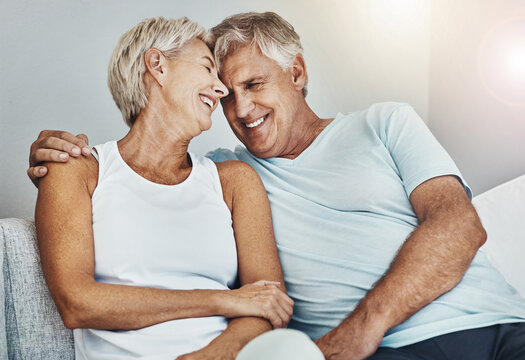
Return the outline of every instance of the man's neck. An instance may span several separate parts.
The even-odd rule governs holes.
[[[305,102],[302,111],[298,111],[294,120],[294,129],[291,138],[294,139],[284,153],[278,157],[290,159],[295,159],[305,151],[314,141],[317,137],[331,122],[334,118],[324,119],[317,116]]]

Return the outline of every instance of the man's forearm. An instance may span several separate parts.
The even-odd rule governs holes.
[[[318,345],[327,357],[334,351],[346,359],[362,359],[372,355],[380,344],[386,331],[402,322],[441,295],[453,288],[463,277],[485,236],[483,229],[476,226],[466,226],[460,223],[461,219],[434,218],[423,222],[409,237],[399,251],[388,271],[368,293],[349,316],[338,326],[318,341]]]
[[[341,325],[361,328],[364,332],[368,331],[383,336],[386,331],[402,322],[438,297],[455,287],[463,277],[485,236],[483,229],[476,226],[467,225],[459,219],[437,217],[426,220],[412,233],[402,246],[388,271],[362,300],[353,312]]]

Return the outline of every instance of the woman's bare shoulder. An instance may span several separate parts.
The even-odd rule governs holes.
[[[91,196],[96,187],[98,179],[98,161],[91,155],[86,155],[88,156],[70,157],[67,162],[62,163],[52,162],[47,162],[43,164],[49,169],[47,175],[40,180],[39,187],[44,186],[62,186],[76,184],[85,184]]]
[[[244,162],[237,160],[229,160],[227,161],[214,163],[216,164],[221,182],[226,182],[238,185],[238,184],[246,182],[256,181],[260,181],[259,177],[255,170],[248,164]]]
[[[246,174],[256,174],[255,170],[248,164],[242,161],[238,160],[229,160],[221,162],[215,162],[216,165],[219,172],[219,175],[224,176],[233,176],[245,173]]]

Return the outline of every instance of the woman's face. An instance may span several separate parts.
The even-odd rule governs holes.
[[[174,118],[182,122],[176,125],[190,136],[195,136],[211,127],[211,114],[216,108],[220,99],[228,94],[228,90],[219,79],[213,56],[206,44],[198,39],[193,39],[184,46],[179,54],[173,59],[167,61],[168,76],[163,88],[164,97]]]

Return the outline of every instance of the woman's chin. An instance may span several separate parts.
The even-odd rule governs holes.
[[[210,117],[209,121],[206,122],[201,125],[201,132],[202,132],[209,130],[212,126],[212,122]]]

